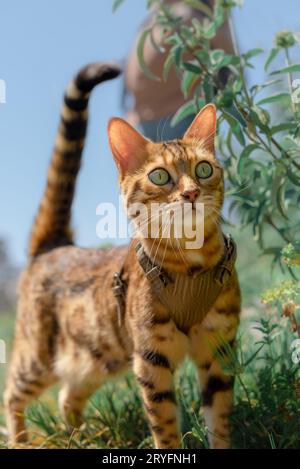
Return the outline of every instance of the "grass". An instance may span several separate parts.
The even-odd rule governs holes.
[[[238,352],[232,355],[231,363],[226,372],[236,375],[235,388],[235,408],[232,417],[232,447],[237,448],[300,448],[300,364],[292,364],[290,345],[295,337],[291,330],[287,319],[283,319],[276,311],[261,307],[258,298],[262,291],[278,278],[271,278],[266,259],[259,259],[254,243],[249,242],[239,259],[239,271],[247,312],[243,316],[239,334]],[[85,423],[80,430],[69,435],[58,413],[56,403],[57,389],[47,391],[40,401],[33,403],[26,413],[27,423],[30,429],[32,447],[65,448],[147,448],[153,446],[136,384],[132,375],[128,374],[124,377],[106,384],[94,395],[87,406]],[[200,412],[201,402],[193,363],[187,361],[178,372],[175,379],[177,396],[181,411],[181,425],[184,448],[208,448],[207,431]],[[13,315],[0,315],[0,337],[11,343]],[[0,365],[0,392],[2,392],[6,365]],[[6,437],[0,433],[0,447],[6,447]],[[0,407],[0,422],[4,423]]]

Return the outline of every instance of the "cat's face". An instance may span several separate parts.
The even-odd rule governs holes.
[[[119,171],[121,188],[127,207],[137,203],[142,204],[149,208],[157,203],[165,204],[166,210],[184,206],[187,211],[196,212],[203,203],[205,219],[215,219],[219,217],[223,201],[224,191],[223,172],[220,163],[215,159],[214,148],[214,140],[216,128],[216,112],[214,106],[209,105],[200,112],[182,139],[170,142],[154,143],[146,139],[124,121],[120,119],[113,119],[109,126],[109,140]]]

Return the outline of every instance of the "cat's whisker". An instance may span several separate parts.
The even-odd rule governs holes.
[[[164,236],[166,233],[171,223],[168,219],[162,227],[162,231],[160,240],[159,240],[157,248],[155,253],[153,262],[155,263],[158,252],[163,239],[165,239]]]
[[[201,148],[205,148],[205,147],[209,142],[214,140],[215,136],[215,131],[213,131],[204,139],[200,139],[196,137],[195,136],[193,140],[192,138],[192,144]]]
[[[175,238],[177,242],[176,245],[177,243],[176,248],[173,243],[173,239],[171,237],[170,242],[171,246],[175,255],[177,254],[177,250],[182,260],[184,265],[187,267],[188,267],[188,264],[185,258],[182,248],[180,244],[180,240],[177,238]]]
[[[162,141],[164,140],[163,135],[164,137],[164,132],[167,124],[170,119],[168,116],[166,119],[165,117],[164,123],[162,129],[161,136],[160,140]]]
[[[156,128],[156,141],[159,141],[159,128],[160,126],[161,120],[160,118]]]
[[[162,237],[155,237],[157,238],[153,238],[153,241],[150,249],[149,256],[148,265],[149,267],[149,263],[151,258],[152,252],[155,247],[155,243],[158,239],[159,240],[158,242],[158,246],[156,252],[156,254],[155,254],[153,262],[155,263],[155,259],[159,248],[160,242],[161,244]],[[159,227],[160,230],[163,227]]]
[[[151,235],[151,224],[159,220],[160,213],[158,212],[153,212],[155,213],[151,213],[150,217],[147,215],[146,219],[139,223],[138,229],[141,231],[147,226],[148,226],[148,236],[149,234]],[[149,232],[149,227],[150,229],[150,233]]]
[[[165,247],[161,263],[160,267],[161,268],[159,269],[161,273],[163,267],[166,255],[169,242],[169,238],[167,238],[166,241]]]
[[[251,182],[248,183],[243,185],[242,185],[239,190],[235,190],[233,193],[225,194],[228,196],[233,196],[241,193],[246,190],[250,187],[251,187]]]

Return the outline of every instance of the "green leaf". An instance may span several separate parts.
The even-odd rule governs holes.
[[[194,100],[191,100],[180,107],[180,108],[173,117],[171,123],[171,127],[174,127],[180,122],[187,117],[191,115],[196,114],[197,110],[195,107],[195,103]]]
[[[263,110],[256,106],[250,110],[249,117],[250,121],[251,121],[256,125],[269,137],[270,133],[270,129],[269,129],[268,125],[265,124],[264,119]]]
[[[241,127],[239,123],[238,125],[232,128],[234,134],[239,143],[243,146],[244,146],[246,142],[245,143],[245,138]]]
[[[164,39],[165,44],[174,45],[184,45],[182,44],[182,40],[178,35],[176,31],[174,34],[169,35],[168,34],[166,38],[165,36],[165,41]],[[171,30],[170,31],[171,33]]]
[[[267,104],[272,103],[285,102],[288,100],[290,100],[290,97],[289,93],[275,93],[257,102],[256,104],[259,105]]]
[[[272,127],[271,128],[271,134],[274,135],[279,132],[287,130],[294,130],[297,128],[297,124],[295,123],[283,123],[276,125]]]
[[[266,72],[271,63],[276,57],[278,54],[280,49],[278,48],[272,48],[268,56],[264,67],[264,68]]]
[[[240,177],[244,174],[243,173],[246,161],[249,157],[251,153],[255,150],[259,149],[259,146],[255,144],[250,144],[244,148],[239,158],[237,166],[237,173]]]
[[[298,137],[298,136],[300,129],[300,124],[298,124],[296,128],[293,136],[294,138]]]
[[[191,23],[193,27],[195,32],[195,37],[198,39],[196,40],[200,40],[202,35],[202,23],[196,18],[192,18]]]
[[[229,106],[231,107],[225,107],[226,112],[227,112],[233,117],[244,127],[248,126],[246,121],[242,115],[238,110],[235,104],[233,103]]]
[[[229,124],[232,131],[239,143],[243,146],[246,144],[244,135],[242,129],[241,125],[237,119],[230,114],[224,109],[223,110],[223,115]]]
[[[203,81],[203,89],[205,97],[205,98],[207,104],[212,102],[214,96],[214,92],[212,84],[211,85],[209,77],[210,76],[206,75]]]
[[[138,44],[137,49],[137,54],[140,66],[145,75],[150,79],[157,81],[160,81],[160,78],[155,75],[147,66],[144,59],[144,51],[145,43],[148,37],[151,33],[151,28],[147,29],[141,33]]]
[[[255,48],[250,50],[246,53],[242,55],[244,56],[246,60],[250,60],[249,59],[264,52],[264,50],[260,48]]]
[[[288,168],[287,169],[287,175],[290,180],[293,184],[299,186],[300,188],[300,176],[298,177],[295,175],[293,171]]]
[[[191,90],[196,83],[199,79],[199,75],[192,72],[186,71],[185,70],[181,83],[181,88],[185,98],[188,96]]]
[[[182,55],[184,48],[184,46],[180,44],[175,47],[173,52],[174,56],[174,61],[177,68],[179,69],[181,65],[182,59]]]
[[[185,69],[196,74],[201,75],[202,71],[200,67],[191,62],[184,62],[183,64]]]
[[[169,74],[171,68],[174,63],[174,54],[170,52],[166,60],[165,61],[163,68],[163,80],[166,81],[167,81]]]
[[[275,79],[267,81],[264,84],[260,85],[255,85],[250,88],[251,93],[255,95],[264,89],[269,86],[272,86],[276,84],[282,83],[282,79]]]
[[[214,22],[204,22],[203,25],[203,29],[202,33],[204,38],[210,40],[214,38],[216,34],[217,26],[218,25]]]
[[[217,67],[218,69],[224,67],[226,67],[230,65],[237,65],[238,63],[236,56],[227,54],[228,55],[223,56],[223,59],[217,63]]]
[[[153,33],[154,32],[153,28],[151,28],[150,37],[151,43],[156,51],[160,54],[164,53],[165,51],[164,47],[160,46],[162,45],[157,44],[156,40]]]
[[[196,113],[200,111],[205,105],[206,103],[205,99],[201,98],[196,92],[194,98]]]
[[[283,217],[287,220],[288,220],[287,209],[285,201],[285,180],[283,179],[280,185],[277,189],[276,199],[276,203],[278,210]]]
[[[212,51],[211,50],[210,55],[212,65],[215,65],[221,62],[224,58],[224,51],[220,49],[216,49]]]
[[[300,64],[295,64],[288,66],[278,70],[272,72],[271,75],[279,74],[284,73],[289,73],[300,72]]]
[[[242,79],[239,77],[237,77],[233,84],[232,88],[233,92],[237,94],[240,93],[241,89],[242,89],[243,83]]]
[[[254,359],[262,349],[265,345],[266,344],[261,344],[258,348],[250,357],[244,364],[243,362],[243,366],[244,368],[248,366]]]
[[[114,0],[113,3],[112,7],[112,11],[115,12],[121,5],[124,1],[125,0]]]
[[[207,66],[209,66],[210,62],[210,56],[208,50],[202,49],[201,50],[195,51],[195,55],[201,62],[203,64]]]
[[[210,18],[212,18],[213,15],[212,11],[210,7],[200,0],[184,0],[186,1],[184,2],[193,8],[200,11],[206,15]]]
[[[224,23],[225,19],[225,10],[221,4],[221,2],[216,2],[214,10],[214,16],[215,22],[218,28]]]

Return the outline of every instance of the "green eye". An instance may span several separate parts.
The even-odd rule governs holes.
[[[196,171],[196,176],[201,179],[205,179],[209,178],[212,174],[213,173],[213,169],[210,163],[206,162],[201,162],[196,166],[195,173]]]
[[[156,169],[150,172],[148,176],[151,182],[159,186],[163,186],[169,183],[171,178],[169,174],[165,169],[159,168],[160,169]]]

